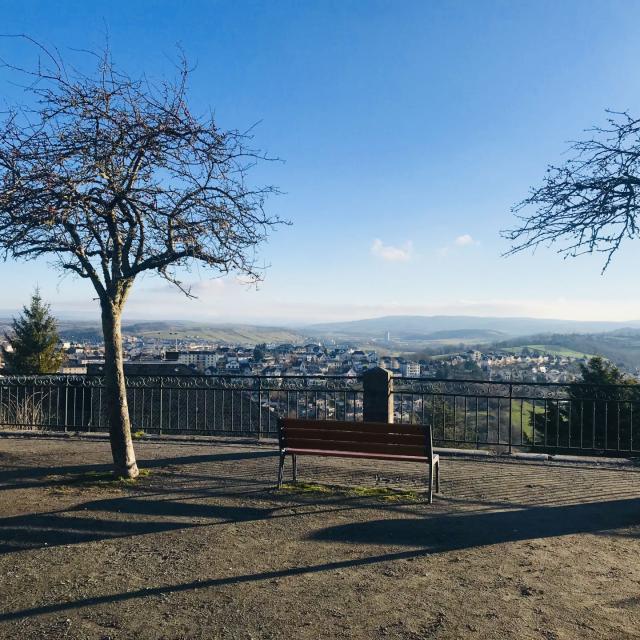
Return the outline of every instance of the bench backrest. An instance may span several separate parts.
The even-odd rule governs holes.
[[[369,422],[309,420],[282,418],[279,423],[280,449],[288,448],[410,456],[421,458],[431,458],[433,453],[431,425],[413,425],[389,423],[373,423]]]

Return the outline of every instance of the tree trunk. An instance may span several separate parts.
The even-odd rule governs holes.
[[[117,477],[134,478],[139,475],[131,434],[131,430],[123,365],[123,360],[121,326],[121,308],[109,301],[101,301],[102,322],[105,350],[105,389],[107,405],[107,413],[110,429],[110,441],[114,465],[114,472]]]

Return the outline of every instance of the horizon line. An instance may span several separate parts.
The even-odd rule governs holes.
[[[238,320],[208,319],[203,317],[196,319],[183,319],[174,317],[152,318],[145,316],[134,315],[123,318],[123,324],[140,323],[170,323],[203,324],[215,326],[234,325],[238,326],[289,327],[303,327],[319,325],[344,324],[360,322],[390,319],[414,318],[432,319],[441,318],[466,318],[484,320],[525,320],[543,322],[550,322],[580,324],[608,324],[623,325],[640,324],[640,319],[611,320],[593,319],[571,319],[543,316],[545,317],[522,315],[483,315],[459,313],[453,314],[441,313],[437,314],[388,314],[377,316],[365,316],[357,318],[318,321],[287,319],[260,319],[256,318]],[[83,318],[90,312],[73,314],[53,314],[58,321],[71,321],[95,324],[99,324],[99,319],[88,319]],[[15,315],[21,314],[22,310],[18,309],[11,311],[3,308],[0,312],[0,321],[11,321]]]

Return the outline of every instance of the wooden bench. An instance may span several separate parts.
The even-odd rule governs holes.
[[[279,422],[279,441],[280,455],[278,477],[278,489],[282,484],[285,460],[287,455],[292,456],[293,474],[293,481],[297,481],[297,455],[303,455],[373,459],[415,462],[426,462],[428,469],[429,504],[432,502],[434,475],[436,492],[439,492],[439,456],[433,453],[431,426],[343,421],[321,421],[283,418]]]

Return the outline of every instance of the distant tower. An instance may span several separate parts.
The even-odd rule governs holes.
[[[391,340],[391,335],[389,331],[387,331],[386,334],[386,342],[390,342]]]

